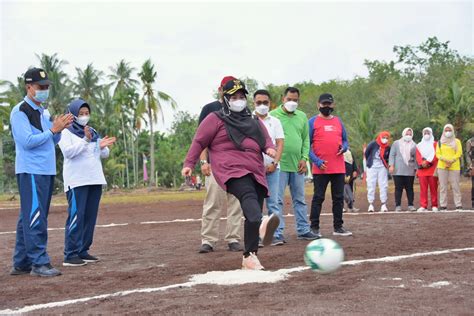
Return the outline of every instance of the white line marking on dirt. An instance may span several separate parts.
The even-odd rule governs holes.
[[[235,285],[248,283],[275,282],[284,280],[292,273],[310,269],[306,265],[294,268],[282,269],[274,271],[244,271],[240,270],[226,271],[211,271],[204,274],[196,275],[192,275],[189,282],[154,288],[146,288],[123,291],[76,299],[26,306],[21,308],[0,310],[0,315],[19,314],[38,310],[48,308],[60,307],[85,302],[92,300],[112,297],[123,296],[139,293],[149,293],[184,287],[192,287],[196,285],[214,284],[221,285]],[[357,265],[365,263],[384,262],[394,262],[406,259],[427,256],[446,254],[458,252],[474,251],[474,247],[466,248],[451,249],[405,255],[368,259],[345,261],[341,265]],[[444,282],[441,286],[445,286]]]
[[[442,287],[451,285],[451,283],[447,281],[437,281],[439,282],[435,282],[428,285],[422,286],[425,287],[436,288],[440,288]]]
[[[157,221],[149,221],[139,222],[140,225],[159,224],[181,223],[184,222],[200,222],[203,220],[200,218],[196,219],[180,219]],[[358,216],[367,215],[371,216],[375,215],[396,214],[421,214],[416,212],[412,213],[404,212],[386,212],[382,213],[347,213],[343,216]],[[116,224],[112,223],[110,224],[106,224],[96,225],[96,227],[105,228],[121,226],[126,226],[134,223],[120,223]],[[474,213],[474,210],[457,210],[453,211],[441,211],[434,214],[455,213]],[[17,231],[6,231],[4,232],[0,232],[0,235],[15,234]],[[48,231],[64,230],[64,228],[48,228]],[[325,213],[320,216],[334,216],[329,213]],[[294,214],[288,214],[283,217],[294,217]],[[433,214],[433,212],[425,212],[422,214]],[[220,220],[226,220],[226,217],[221,217]]]

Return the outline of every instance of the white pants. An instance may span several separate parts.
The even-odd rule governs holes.
[[[388,180],[388,174],[387,169],[383,167],[384,168],[367,168],[367,196],[369,204],[374,203],[375,197],[376,186],[378,182],[381,203],[384,204],[387,202]]]

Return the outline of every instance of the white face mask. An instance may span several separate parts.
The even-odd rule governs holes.
[[[431,137],[431,135],[430,134],[426,134],[422,137],[424,137],[424,140],[429,141]]]
[[[293,112],[297,109],[298,105],[298,103],[293,101],[288,101],[284,103],[284,105],[285,109],[289,112]]]
[[[84,126],[86,126],[90,119],[90,116],[80,116],[76,118],[76,122],[81,125]]]
[[[388,139],[386,138],[382,138],[381,141],[383,144],[387,144],[388,143]]]
[[[234,112],[240,112],[244,110],[246,108],[247,104],[246,100],[240,99],[241,100],[237,100],[229,101],[229,109]]]
[[[445,135],[445,137],[450,138],[453,136],[453,132],[452,131],[448,131],[444,133]]]
[[[257,113],[261,115],[265,115],[267,114],[269,110],[269,106],[263,104],[261,105],[257,105],[255,109]]]
[[[412,136],[410,135],[405,135],[403,138],[405,142],[410,142],[412,140]]]

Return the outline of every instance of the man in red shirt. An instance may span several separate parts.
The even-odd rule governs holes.
[[[312,171],[313,175],[314,191],[312,200],[310,220],[313,233],[321,237],[320,228],[320,215],[325,196],[327,186],[331,181],[332,206],[334,231],[333,235],[349,236],[353,234],[343,227],[343,218],[345,166],[343,153],[348,149],[347,133],[341,119],[331,114],[334,110],[335,104],[332,94],[325,93],[319,97],[318,106],[320,113],[309,120],[310,152],[310,159],[313,164]]]

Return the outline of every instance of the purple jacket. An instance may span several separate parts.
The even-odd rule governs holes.
[[[194,168],[202,151],[207,147],[212,161],[212,172],[218,184],[225,190],[227,181],[232,178],[239,178],[249,174],[253,175],[256,181],[263,186],[268,189],[265,170],[262,153],[260,148],[256,141],[248,137],[242,142],[242,146],[246,151],[239,150],[229,138],[226,131],[225,124],[215,113],[210,113],[199,126],[197,130],[185,160],[184,167]],[[265,150],[269,148],[275,148],[269,135],[263,123],[259,119],[259,123],[266,139]]]

